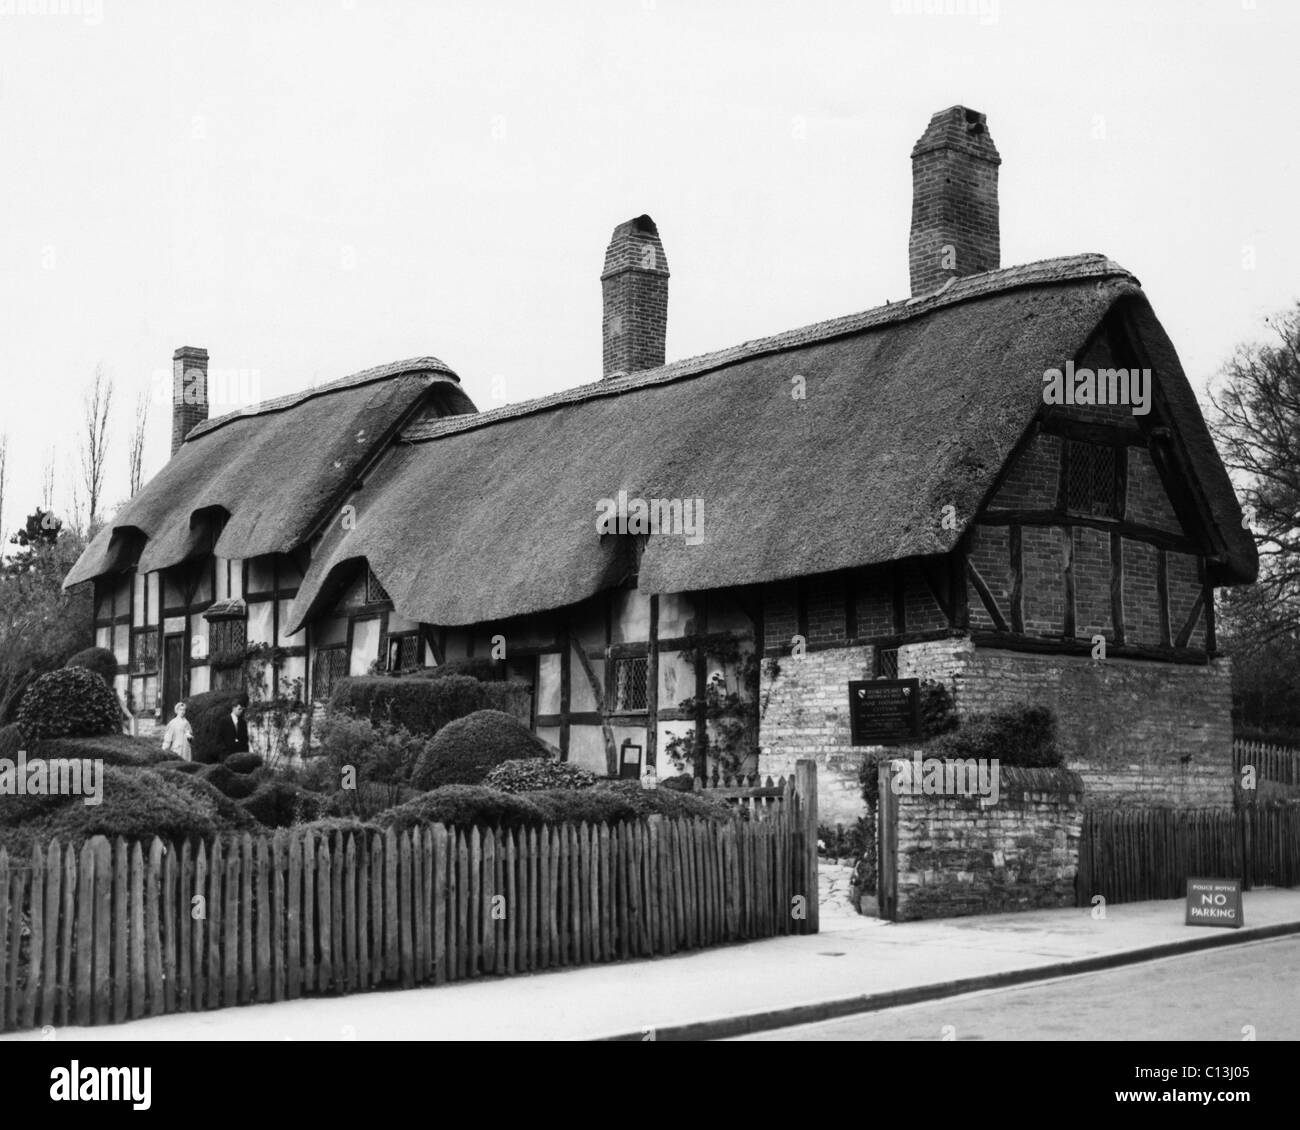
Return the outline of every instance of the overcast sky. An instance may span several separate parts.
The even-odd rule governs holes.
[[[658,222],[671,272],[667,356],[672,360],[907,296],[911,148],[933,112],[958,102],[985,113],[1000,153],[1002,264],[1095,250],[1137,274],[1200,391],[1240,340],[1263,335],[1262,317],[1300,300],[1300,229],[1296,217],[1300,130],[1300,5],[1288,0],[1121,0],[1070,4],[1020,0],[890,0],[780,3],[665,0],[463,4],[386,0],[257,1],[0,0],[0,430],[10,434],[7,530],[39,501],[42,464],[57,446],[56,511],[67,510],[80,394],[100,362],[117,383],[108,501],[125,497],[131,408],[182,344],[207,347],[214,370],[249,374],[233,385],[263,399],[399,358],[431,354],[451,365],[481,409],[539,395],[600,377],[600,267],[614,225],[646,211]],[[154,406],[145,469],[154,473],[169,456],[170,406]]]

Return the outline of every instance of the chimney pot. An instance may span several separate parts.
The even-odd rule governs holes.
[[[912,152],[914,197],[909,249],[911,292],[913,296],[928,295],[955,278],[1000,268],[999,209],[997,183],[1000,157],[990,134],[984,114],[961,106],[954,106],[935,114]]]
[[[177,349],[173,356],[173,404],[171,453],[173,457],[192,429],[209,417],[208,381],[208,352],[202,348],[186,346]]]
[[[601,278],[603,298],[603,376],[619,376],[660,366],[665,362],[666,323],[669,270],[657,227],[649,215],[641,215],[616,227],[607,248]]]

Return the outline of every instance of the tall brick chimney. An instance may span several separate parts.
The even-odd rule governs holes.
[[[202,348],[185,346],[176,350],[173,357],[173,404],[171,453],[173,457],[191,430],[200,423],[208,419],[209,411],[208,388],[208,352]]]
[[[664,363],[669,272],[663,247],[654,221],[646,214],[616,226],[606,252],[601,279],[603,298],[603,375],[607,377],[654,368]]]
[[[911,153],[914,195],[909,250],[911,292],[913,296],[931,293],[950,279],[1000,268],[999,210],[997,181],[1000,158],[987,127],[985,115],[961,106],[954,106],[935,114]]]

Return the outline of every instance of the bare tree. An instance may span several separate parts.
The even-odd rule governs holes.
[[[8,435],[0,432],[0,557],[3,557],[3,546],[5,542],[4,512],[6,485],[8,442]]]
[[[48,512],[53,509],[53,499],[57,450],[55,446],[51,446],[48,453],[47,460],[42,472],[42,509]]]
[[[143,455],[150,404],[150,397],[146,392],[137,395],[134,428],[131,437],[129,454],[130,464],[130,496],[134,498],[143,484]]]
[[[91,386],[83,396],[83,429],[79,438],[80,490],[74,500],[74,509],[80,511],[84,504],[85,530],[87,537],[93,537],[97,526],[103,495],[109,439],[108,425],[113,395],[113,380],[106,375],[102,364],[97,365]],[[78,513],[78,526],[82,516]]]

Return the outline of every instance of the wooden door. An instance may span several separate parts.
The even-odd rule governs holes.
[[[175,705],[183,698],[183,680],[185,655],[183,635],[169,635],[164,638],[161,705],[162,709],[161,719],[164,725],[172,719]]]

